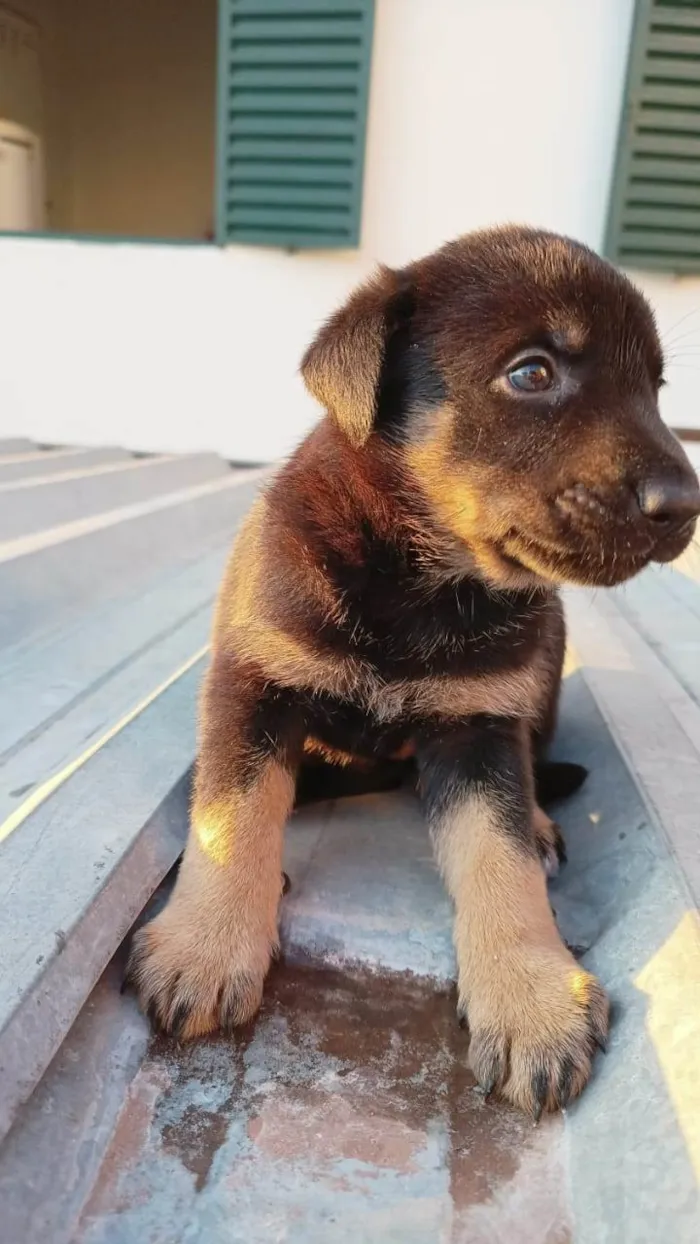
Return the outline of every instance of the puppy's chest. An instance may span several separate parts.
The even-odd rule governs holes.
[[[344,596],[345,614],[344,620],[320,641],[329,640],[338,653],[368,661],[386,681],[441,677],[462,678],[512,669],[527,663],[537,651],[542,635],[542,612],[528,601],[492,596],[478,585],[466,584],[446,585],[429,593],[412,584],[404,585],[374,575],[362,591]]]

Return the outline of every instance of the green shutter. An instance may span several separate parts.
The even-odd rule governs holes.
[[[606,243],[606,254],[624,267],[672,272],[700,272],[700,0],[637,0]]]
[[[372,0],[219,0],[219,58],[217,230],[218,241],[290,248],[340,248],[357,246],[359,240],[367,106],[374,8]]]

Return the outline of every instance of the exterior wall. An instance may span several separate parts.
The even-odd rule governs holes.
[[[31,435],[53,441],[118,442],[138,448],[179,450],[212,447],[237,460],[264,460],[288,452],[318,415],[296,375],[299,356],[319,322],[377,260],[398,265],[473,227],[515,220],[551,227],[599,247],[602,240],[634,0],[489,0],[377,0],[362,245],[358,252],[292,255],[258,249],[82,244],[56,240],[0,239],[0,434]],[[637,278],[655,304],[663,331],[679,323],[679,356],[663,396],[670,423],[700,426],[691,357],[679,357],[700,338],[700,279]]]

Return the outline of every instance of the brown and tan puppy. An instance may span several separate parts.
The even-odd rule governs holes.
[[[283,834],[304,759],[364,769],[412,755],[438,863],[454,902],[460,1012],[470,1028],[469,1061],[479,1082],[532,1113],[565,1105],[587,1083],[596,1046],[606,1043],[609,1003],[598,981],[577,964],[557,933],[540,858],[557,850],[556,829],[535,804],[533,768],[554,727],[565,632],[557,583],[612,585],[627,579],[651,561],[670,561],[688,545],[700,507],[697,477],[656,410],[664,363],[650,308],[628,280],[580,244],[540,232],[510,228],[467,236],[401,271],[382,270],[324,325],[302,363],[303,377],[328,414],[271,483],[238,538],[219,598],[210,668],[203,691],[200,749],[190,838],[170,904],[136,939],[129,970],[145,1007],[159,1027],[186,1039],[246,1021],[256,1012],[278,936]]]

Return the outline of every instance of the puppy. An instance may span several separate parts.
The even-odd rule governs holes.
[[[564,1106],[587,1082],[596,1046],[604,1046],[608,1027],[608,999],[596,979],[577,964],[559,936],[548,902],[542,858],[557,848],[555,829],[534,802],[533,770],[554,730],[565,639],[558,584],[620,584],[652,561],[669,562],[688,546],[700,508],[697,477],[656,409],[664,362],[651,310],[630,281],[580,244],[526,228],[508,228],[466,236],[400,271],[383,269],[326,322],[301,363],[305,383],[327,413],[258,501],[239,536],[221,589],[213,630],[213,656],[202,695],[200,747],[190,837],[170,904],[135,938],[129,970],[144,1006],[158,1027],[185,1039],[243,1023],[256,1013],[277,941],[284,827],[304,758],[364,770],[412,755],[438,864],[454,903],[459,1009],[470,1030],[469,1063],[480,1084],[534,1115]]]

